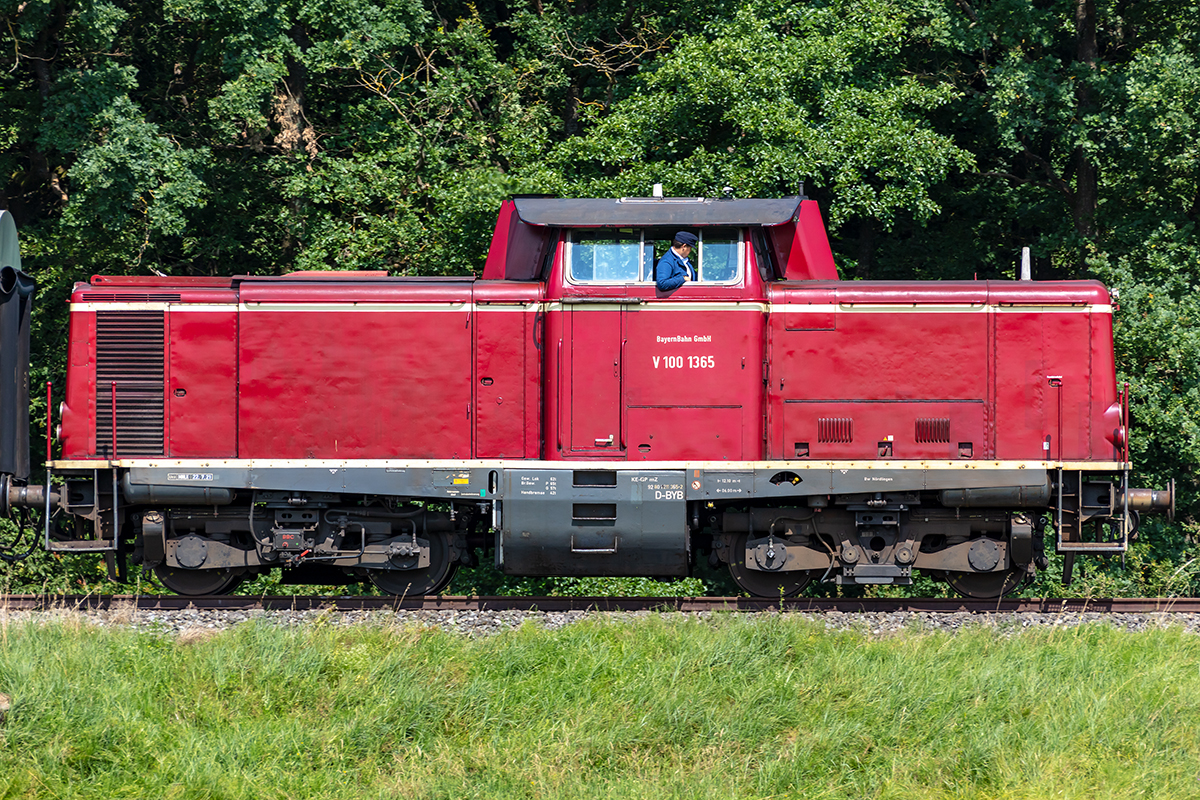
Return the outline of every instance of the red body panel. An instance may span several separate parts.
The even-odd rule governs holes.
[[[770,401],[773,425],[770,440],[773,457],[792,458],[802,449],[813,458],[878,458],[889,451],[895,459],[960,458],[1111,460],[1114,450],[1090,422],[1115,402],[1108,293],[1096,282],[1047,283],[1015,286],[988,282],[864,283],[838,284],[783,284],[773,287]],[[1096,350],[1108,355],[1094,360]]]
[[[563,385],[565,407],[570,411],[567,449],[576,453],[600,452],[614,456],[623,454],[625,446],[621,423],[623,328],[624,311],[590,310],[578,305],[566,313],[566,341],[569,345],[566,362],[570,377]]]
[[[472,450],[472,347],[470,283],[452,283],[435,286],[377,283],[366,285],[293,285],[280,284],[244,285],[241,290],[239,409],[239,455],[243,458],[470,458]]]
[[[68,353],[68,371],[65,399],[61,407],[60,420],[63,458],[82,457],[96,453],[95,398],[95,313],[90,311],[73,311],[70,315]]]
[[[75,290],[70,335],[70,369],[62,427],[65,459],[104,455],[96,439],[96,309],[165,311],[165,456],[176,458],[333,459],[385,458],[638,460],[893,459],[1113,460],[1115,383],[1108,290],[1096,282],[844,282],[817,280],[762,282],[751,247],[744,246],[741,277],[728,284],[690,283],[664,296],[649,282],[608,285],[568,281],[561,240],[544,281],[512,280],[532,274],[538,242],[558,241],[557,234],[520,229],[509,203],[503,210],[483,280],[299,275],[273,279],[96,278]],[[827,242],[817,240],[820,213],[804,204],[783,241],[774,236],[774,255],[792,276],[835,277]]]
[[[178,306],[169,313],[167,419],[167,454],[176,458],[236,458],[238,453],[238,316],[236,304],[198,311],[194,306]]]
[[[793,238],[786,252],[786,258],[782,260],[785,265],[785,277],[789,280],[838,280],[838,274],[828,241],[818,205],[815,201],[806,200],[801,202],[797,216],[790,226]]]
[[[537,458],[540,453],[541,435],[540,414],[541,313],[537,307],[542,295],[542,283],[483,282],[474,287],[475,365],[475,455],[479,458]]]

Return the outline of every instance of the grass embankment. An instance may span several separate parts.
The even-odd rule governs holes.
[[[205,798],[711,797],[898,798],[931,797],[1196,797],[1200,792],[1200,638],[1169,630],[1134,635],[1102,627],[1003,635],[983,630],[874,639],[855,633],[831,634],[805,619],[761,617],[694,621],[663,617],[622,624],[590,621],[551,632],[532,626],[484,640],[419,628],[307,626],[293,630],[252,623],[207,639],[90,628],[81,624],[11,625],[0,631],[0,691],[13,696],[14,709],[0,728],[0,797]]]

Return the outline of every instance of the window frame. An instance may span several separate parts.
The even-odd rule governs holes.
[[[646,227],[638,228],[565,228],[563,239],[566,246],[564,256],[564,276],[567,282],[573,285],[591,286],[598,285],[642,285],[655,283],[654,268],[657,262],[646,264]],[[574,263],[575,245],[580,244],[575,237],[576,232],[606,231],[610,230],[617,234],[636,231],[638,235],[638,278],[633,280],[587,279],[577,277],[574,273]],[[708,281],[703,278],[702,252],[705,228],[700,227],[697,234],[696,265],[699,277],[696,283],[715,287],[739,285],[744,279],[747,259],[746,254],[746,237],[743,229],[735,228],[737,236],[733,243],[737,249],[737,263],[734,275],[731,279],[723,281]]]

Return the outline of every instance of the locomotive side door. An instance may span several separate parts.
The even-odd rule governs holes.
[[[623,460],[626,455],[622,408],[624,379],[623,346],[628,284],[639,279],[641,263],[641,232],[633,229],[596,228],[570,231],[565,246],[563,265],[566,280],[562,308],[564,338],[558,371],[559,434],[561,446],[569,457],[597,458]]]
[[[622,308],[619,303],[581,304],[570,305],[570,358],[569,397],[562,398],[569,417],[569,434],[570,450],[574,453],[602,454],[611,458],[623,458],[624,444],[621,423],[622,373]]]

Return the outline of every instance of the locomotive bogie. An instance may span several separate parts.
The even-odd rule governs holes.
[[[206,506],[148,505],[139,500],[147,497],[188,496],[182,489],[195,487],[133,485],[126,474],[123,483],[133,491],[123,492],[114,510],[110,496],[100,495],[93,509],[97,536],[78,535],[75,541],[53,543],[51,549],[81,549],[75,545],[91,542],[99,549],[109,549],[113,519],[120,521],[121,537],[116,553],[157,574],[171,589],[184,594],[203,594],[232,589],[241,580],[272,569],[321,575],[326,583],[351,583],[369,579],[380,585],[423,594],[443,587],[459,564],[472,562],[472,546],[487,544],[475,529],[478,508],[456,504],[444,509],[399,498],[312,491],[260,491],[205,487],[210,496],[229,501]],[[75,477],[67,480],[67,493],[88,497],[89,481]],[[72,519],[87,519],[77,512]]]
[[[1017,571],[1033,575],[1035,560],[1043,558],[1040,530],[1035,538],[1029,517],[998,509],[965,514],[947,509],[906,502],[878,501],[867,495],[838,508],[757,508],[750,512],[726,512],[722,519],[724,558],[744,558],[744,563],[762,572],[807,572],[838,584],[910,585],[915,569],[941,576],[950,572],[971,575]],[[745,552],[731,551],[736,542]]]

